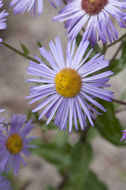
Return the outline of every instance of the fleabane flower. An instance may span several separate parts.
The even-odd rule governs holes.
[[[118,34],[116,29],[111,19],[113,18],[120,26],[120,27],[125,28],[126,26],[126,15],[125,11],[126,7],[126,1],[124,0],[70,0],[66,6],[60,11],[59,15],[55,16],[53,20],[61,22],[66,21],[65,27],[67,28],[66,33],[68,34],[68,38],[72,39],[76,38],[76,37],[81,30],[82,29],[84,29],[83,38],[85,40],[90,40],[92,45],[95,45],[97,42],[97,40],[101,40],[103,43],[107,43],[107,39],[111,43],[117,39],[118,39]]]
[[[8,190],[12,189],[10,186],[10,184],[6,179],[4,176],[3,178],[0,174],[0,190]]]
[[[3,119],[1,113],[5,111],[5,109],[0,109],[0,130],[3,126],[3,123],[5,119],[4,117]]]
[[[33,129],[33,126],[31,121],[30,119],[27,123],[26,118],[26,116],[22,114],[14,114],[12,117],[10,126],[8,126],[8,129],[3,131],[4,130],[0,131],[0,171],[8,171],[12,168],[15,175],[17,174],[19,170],[21,165],[25,165],[25,162],[22,156],[23,154],[27,156],[29,155],[29,148],[35,147],[29,143],[35,138],[33,137],[27,137],[32,129]]]
[[[126,130],[121,131],[123,132],[123,137],[122,135],[121,141],[125,141],[126,143]]]
[[[14,14],[22,14],[26,11],[29,11],[27,12],[31,11],[31,14],[36,16],[37,13],[38,15],[42,14],[43,10],[43,0],[11,0],[10,6],[13,7],[14,7]],[[57,6],[57,7],[62,5],[62,1],[58,0],[49,0],[51,4],[55,7]]]
[[[1,11],[2,6],[3,8],[3,4],[2,0],[0,0],[0,30],[3,30],[7,28],[7,26],[6,22],[7,18],[6,18],[8,15],[8,13],[4,10]],[[0,42],[2,42],[3,41],[0,37]]]
[[[36,112],[43,109],[39,117],[41,120],[45,115],[48,119],[46,123],[48,125],[55,115],[55,125],[60,126],[60,130],[66,129],[68,123],[69,129],[71,133],[73,124],[78,131],[78,119],[82,130],[86,127],[86,123],[87,117],[93,127],[93,119],[95,119],[94,113],[101,114],[93,107],[95,106],[101,110],[106,111],[104,107],[94,99],[99,98],[107,101],[111,101],[112,96],[112,92],[102,88],[110,86],[105,82],[108,82],[109,78],[107,78],[113,74],[111,71],[105,71],[101,70],[109,66],[109,61],[105,60],[103,55],[97,54],[91,59],[87,60],[92,50],[90,50],[87,54],[85,53],[88,47],[89,43],[87,40],[85,43],[82,40],[75,54],[75,47],[76,41],[68,41],[66,52],[66,60],[64,59],[62,47],[61,43],[59,38],[55,38],[55,43],[51,41],[49,44],[50,50],[49,52],[43,47],[39,49],[41,54],[48,62],[49,66],[39,59],[40,64],[33,63],[32,61],[27,70],[27,73],[40,78],[29,79],[26,81],[31,82],[38,83],[38,85],[31,87],[31,94],[26,98],[34,98],[30,102],[30,104],[39,101],[41,101],[39,105],[32,112]]]

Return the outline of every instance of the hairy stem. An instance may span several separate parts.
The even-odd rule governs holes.
[[[107,50],[107,45],[105,44],[104,43],[102,53],[105,54]]]
[[[114,45],[119,42],[126,37],[126,33],[123,35],[116,41],[107,46],[107,48],[108,48]]]
[[[88,133],[89,129],[90,129],[90,125],[88,123],[88,125],[83,132],[81,136],[80,141],[83,141],[81,142],[85,143]]]
[[[121,101],[116,99],[112,99],[112,101],[119,104],[126,105],[126,102]]]
[[[37,63],[39,63],[39,61],[27,55],[26,55],[12,46],[7,43],[3,42],[2,41],[2,45],[6,47],[11,50],[17,54],[22,56],[28,59],[29,60],[33,61]]]
[[[114,55],[111,60],[112,63],[113,59],[114,61],[120,51],[122,47],[122,42],[119,47],[117,49]]]

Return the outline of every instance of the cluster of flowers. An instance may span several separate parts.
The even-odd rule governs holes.
[[[104,88],[111,86],[106,83],[109,81],[109,77],[113,74],[111,71],[107,71],[106,68],[109,67],[109,61],[104,59],[104,55],[97,53],[94,57],[90,58],[90,55],[92,51],[89,47],[89,42],[93,47],[99,40],[103,43],[112,42],[118,39],[118,33],[112,21],[112,17],[124,29],[126,25],[126,0],[49,0],[53,7],[60,7],[60,11],[58,15],[53,18],[53,21],[65,22],[66,33],[68,37],[68,40],[65,59],[63,53],[63,49],[59,37],[55,38],[55,44],[52,40],[49,44],[50,50],[49,52],[43,47],[39,48],[41,56],[44,57],[48,64],[45,63],[37,57],[36,58],[39,64],[32,61],[27,69],[27,74],[35,76],[38,78],[32,78],[27,80],[28,82],[37,83],[37,85],[31,87],[30,95],[26,97],[32,99],[29,104],[39,101],[41,101],[37,107],[32,111],[35,112],[43,109],[39,117],[40,120],[46,115],[48,125],[55,115],[55,125],[60,126],[60,130],[64,130],[68,127],[71,133],[74,124],[76,131],[79,128],[78,121],[82,130],[87,126],[87,119],[92,126],[94,125],[93,120],[96,116],[96,114],[102,114],[99,110],[106,112],[106,109],[99,103],[97,99],[101,99],[107,101],[112,101],[113,96],[113,92],[102,88]],[[3,120],[0,120],[1,125],[0,136],[0,171],[7,171],[13,167],[14,174],[17,174],[21,164],[26,165],[21,155],[23,152],[26,156],[29,154],[28,149],[35,146],[28,145],[33,138],[26,138],[33,127],[30,120],[28,123],[25,115],[12,115],[11,124],[2,125]],[[28,10],[34,16],[43,12],[43,0],[10,0],[10,6],[14,8],[14,14],[21,14]],[[0,12],[0,29],[6,29],[6,18],[9,14],[4,10]],[[0,188],[5,189],[9,189],[9,183],[4,180],[1,176],[0,181]],[[79,33],[82,33],[82,40],[76,50],[76,38]],[[123,131],[124,133],[122,140],[126,140],[126,131]],[[0,8],[3,8],[3,2],[0,0]],[[0,41],[2,44],[2,38]]]

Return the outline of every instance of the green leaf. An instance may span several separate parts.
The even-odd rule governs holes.
[[[94,172],[90,171],[89,171],[87,179],[83,186],[84,187],[80,190],[85,190],[83,189],[88,190],[107,190],[107,188],[104,183],[100,181]]]
[[[39,120],[39,114],[36,112],[32,112],[32,110],[28,110],[30,111],[26,112],[27,117],[28,121],[30,119],[32,119],[33,123],[39,124],[42,128],[43,133],[44,132],[48,130],[57,130],[57,128],[54,124],[54,121],[52,121],[47,125],[46,126],[46,121],[42,120]]]
[[[54,138],[50,143],[45,142],[41,139],[36,139],[34,142],[35,145],[37,145],[37,148],[33,150],[32,149],[32,153],[37,154],[39,156],[43,158],[47,161],[55,165],[58,169],[60,173],[63,173],[66,169],[70,163],[70,158],[71,146],[68,142],[66,132],[62,131],[59,131],[61,132],[57,135],[59,136],[58,138]]]
[[[31,119],[33,114],[32,111],[33,110],[29,110],[26,114],[27,114],[27,120]]]
[[[84,182],[83,186],[81,190],[102,190],[107,190],[107,188],[105,184],[101,181],[100,181],[94,172],[90,170],[88,173],[85,183]],[[45,189],[46,190],[56,190],[56,188],[50,186]],[[80,189],[77,188],[76,190],[80,190]],[[63,189],[65,190],[65,188]]]
[[[113,103],[102,101],[101,100],[101,104],[107,109],[107,112],[102,115],[97,117],[97,119],[95,123],[95,127],[100,133],[104,138],[113,144],[119,146],[126,146],[126,143],[122,142],[120,142],[120,140],[122,136],[122,132],[123,128],[120,123],[120,122],[115,115],[115,112]]]
[[[41,49],[42,45],[40,41],[37,41],[37,44]]]
[[[112,70],[114,72],[114,76],[115,75],[122,71],[126,66],[126,41],[123,41],[122,44],[122,50],[121,57],[118,59],[114,59],[116,60],[111,61],[110,70]]]
[[[101,51],[101,49],[98,45],[97,43],[93,48],[93,50],[89,57],[90,58],[94,57],[96,54],[96,53],[100,53]],[[82,39],[82,35],[80,33],[77,35],[76,42],[76,43],[78,47]],[[92,49],[91,45],[89,43],[88,49],[87,47],[88,51]]]
[[[29,51],[27,47],[23,44],[21,44],[21,46],[25,56],[27,56],[29,53]]]
[[[54,121],[52,121],[47,125],[46,126],[46,122],[44,122],[40,120],[41,121],[38,121],[40,126],[42,127],[42,131],[44,132],[50,130],[57,130],[57,126],[54,125]]]
[[[71,162],[69,170],[69,177],[67,182],[63,189],[64,190],[79,190],[83,188],[83,185],[87,178],[88,173],[89,171],[89,167],[92,160],[93,154],[92,149],[89,143],[86,142],[84,145],[82,142],[78,142],[73,148],[71,154]]]
[[[80,34],[78,34],[76,39],[76,43],[78,47],[82,39],[82,35]]]

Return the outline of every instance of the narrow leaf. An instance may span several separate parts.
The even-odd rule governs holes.
[[[29,53],[29,51],[27,47],[23,44],[21,44],[21,46],[25,56],[27,56]]]

